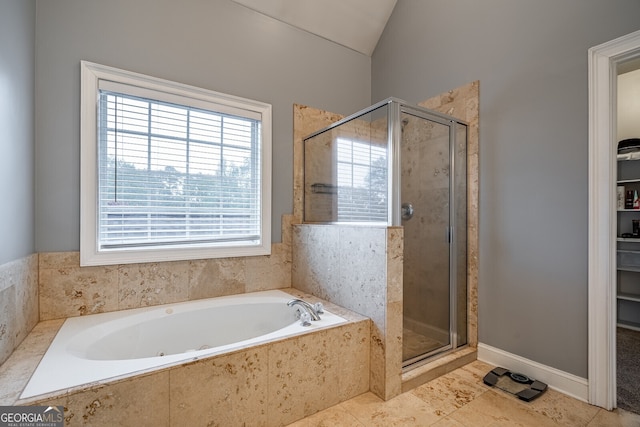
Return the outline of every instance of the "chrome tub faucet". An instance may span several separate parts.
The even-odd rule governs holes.
[[[312,305],[305,301],[300,299],[292,299],[286,303],[290,307],[297,305],[301,307],[300,316],[301,324],[304,326],[309,326],[310,324],[309,320],[317,321],[321,319],[319,314],[323,312],[322,304],[318,303],[314,305]],[[305,316],[304,314],[308,314]]]

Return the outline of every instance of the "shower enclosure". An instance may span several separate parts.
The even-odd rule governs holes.
[[[419,365],[433,356],[467,344],[467,125],[454,118],[409,104],[399,99],[389,98],[311,135],[304,140],[304,223],[340,223],[389,226],[402,226],[404,230],[403,298],[403,367],[408,368]]]

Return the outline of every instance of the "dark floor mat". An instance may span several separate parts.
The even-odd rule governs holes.
[[[617,383],[617,406],[625,410],[640,414],[640,331],[636,331],[623,328],[617,328],[617,373],[616,377]]]

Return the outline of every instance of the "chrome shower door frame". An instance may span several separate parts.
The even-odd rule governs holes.
[[[465,216],[465,226],[462,231],[456,227],[456,215],[458,208],[456,202],[458,191],[456,187],[456,172],[458,168],[456,157],[458,131],[462,125],[466,130],[464,141],[466,154],[468,139],[468,123],[447,115],[424,108],[412,105],[398,98],[388,98],[344,118],[326,127],[303,138],[303,146],[311,139],[323,133],[339,127],[346,123],[387,106],[387,171],[387,226],[402,226],[402,190],[401,149],[402,133],[401,114],[405,113],[426,120],[447,126],[449,131],[449,225],[445,231],[449,245],[449,344],[403,362],[403,369],[410,369],[426,363],[432,356],[464,346],[466,343],[458,343],[458,326],[462,327],[467,325],[458,325],[458,307],[457,299],[460,283],[458,283],[458,269],[464,267],[466,283],[467,255],[462,266],[458,256],[458,233],[467,233],[467,222]],[[465,168],[464,176],[466,193],[468,172]],[[306,164],[306,152],[303,147],[303,164]],[[303,190],[303,206],[306,206],[306,194]],[[304,212],[302,222],[309,222]],[[330,221],[326,223],[340,223],[340,221]],[[466,158],[463,167],[467,167]]]
[[[449,247],[449,344],[403,362],[403,369],[410,369],[426,363],[430,357],[448,351],[452,351],[467,344],[458,344],[458,314],[457,294],[459,285],[456,273],[459,267],[457,237],[457,233],[466,233],[467,229],[458,230],[456,226],[456,214],[457,210],[456,201],[457,192],[455,181],[457,167],[456,154],[458,131],[459,125],[468,128],[467,123],[446,115],[423,108],[410,105],[399,99],[389,98],[388,121],[389,168],[388,185],[390,205],[389,210],[389,224],[393,226],[401,226],[402,217],[401,178],[401,147],[402,133],[400,116],[404,113],[447,126],[449,130],[449,160],[450,164],[449,181],[449,224],[446,232],[448,237]],[[467,141],[465,141],[465,154],[466,152]],[[465,170],[465,181],[467,175]]]

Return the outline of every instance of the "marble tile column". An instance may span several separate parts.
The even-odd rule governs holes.
[[[293,245],[292,282],[295,288],[322,298],[366,316],[372,320],[370,357],[370,390],[386,400],[401,393],[402,334],[402,229],[397,227],[369,227],[301,224],[294,226]]]
[[[0,265],[0,365],[11,355],[13,351],[25,338],[39,320],[38,303],[38,254],[33,254],[26,257]]]

